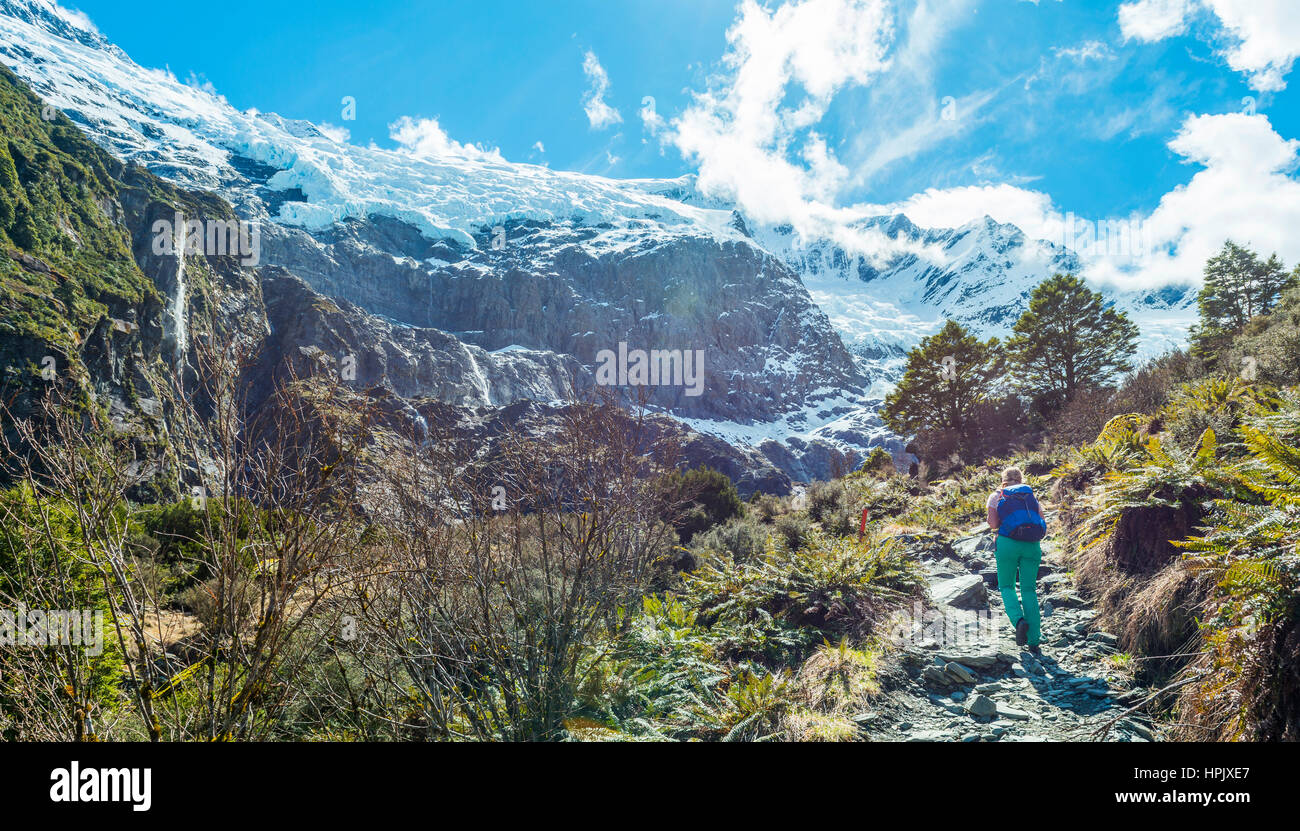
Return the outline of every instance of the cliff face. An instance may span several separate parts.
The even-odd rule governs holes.
[[[103,417],[136,447],[140,499],[167,499],[186,492],[214,468],[199,427],[199,458],[182,458],[171,442],[189,408],[178,406],[178,396],[196,396],[202,346],[234,340],[258,359],[242,373],[239,392],[255,408],[279,379],[328,369],[359,390],[388,400],[397,432],[414,435],[426,409],[435,403],[480,434],[486,445],[504,429],[542,429],[573,397],[587,394],[595,381],[578,357],[555,350],[559,328],[528,335],[529,321],[550,321],[545,315],[531,315],[518,287],[533,276],[517,267],[496,280],[473,271],[484,266],[443,243],[432,252],[460,259],[441,271],[419,268],[421,282],[402,280],[404,259],[375,246],[426,253],[435,246],[403,224],[381,219],[349,222],[320,239],[272,226],[266,253],[305,272],[336,296],[332,299],[280,265],[246,265],[238,252],[186,251],[183,243],[168,251],[160,242],[175,242],[177,216],[205,227],[239,221],[230,205],[215,195],[177,187],[136,166],[122,164],[94,145],[60,114],[43,118],[44,105],[7,70],[0,69],[1,124],[8,139],[0,148],[0,185],[4,186],[0,228],[0,340],[7,431],[57,386]],[[681,436],[688,464],[710,464],[732,475],[746,493],[759,489],[788,492],[791,481],[760,455],[696,433],[663,416],[655,424]],[[570,325],[584,307],[609,335],[616,330],[591,310],[600,301],[578,298],[557,271],[531,301],[561,309]],[[464,318],[481,330],[455,335],[428,324]],[[431,273],[447,287],[437,308],[430,301]],[[351,297],[385,313],[374,314],[346,298]],[[499,326],[515,316],[524,322]]]
[[[361,309],[408,325],[440,328],[467,344],[491,351],[520,347],[553,353],[553,363],[569,367],[577,387],[595,382],[593,370],[602,349],[680,349],[703,352],[703,394],[693,395],[684,386],[650,386],[648,405],[685,417],[749,423],[770,420],[803,407],[822,390],[860,390],[864,381],[839,339],[790,270],[753,244],[689,235],[665,235],[661,229],[600,229],[574,223],[516,222],[484,236],[477,247],[429,243],[391,219],[350,220],[318,236],[273,226],[262,244],[266,261],[289,269],[325,295],[350,301]],[[507,390],[492,395],[507,401],[514,394]]]
[[[689,183],[619,181],[511,163],[491,154],[423,155],[336,142],[309,123],[231,107],[224,99],[137,65],[115,45],[34,3],[0,0],[0,60],[10,66],[67,129],[78,128],[99,148],[105,165],[117,165],[122,227],[142,295],[129,302],[147,358],[189,378],[195,346],[208,334],[254,342],[269,335],[268,355],[355,355],[357,377],[409,398],[430,397],[455,406],[505,406],[524,399],[548,403],[594,385],[601,356],[662,349],[700,357],[698,383],[660,383],[619,393],[736,447],[736,457],[772,460],[799,479],[824,474],[824,458],[892,440],[870,417],[864,374],[794,272],[760,246],[730,209],[686,204]],[[157,253],[154,225],[177,215],[201,222],[242,221],[259,229],[254,259]],[[315,295],[331,298],[338,313],[321,311]],[[137,386],[147,403],[157,391],[142,381]],[[267,267],[277,267],[303,281],[294,285]]]

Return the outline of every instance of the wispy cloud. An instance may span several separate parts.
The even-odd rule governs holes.
[[[698,167],[698,185],[703,192],[735,199],[745,211],[761,222],[801,222],[825,208],[848,174],[816,128],[837,92],[846,87],[865,84],[888,66],[886,54],[893,38],[892,18],[885,0],[800,0],[769,9],[752,0],[742,0],[737,18],[727,33],[728,49],[722,61],[726,70],[673,121],[667,139]]]
[[[589,85],[583,97],[583,107],[592,129],[605,129],[623,121],[622,115],[604,100],[610,86],[609,76],[593,51],[588,50],[584,57],[583,70],[588,79]]]

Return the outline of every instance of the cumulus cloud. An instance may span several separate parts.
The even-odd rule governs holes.
[[[1199,9],[1209,13],[1215,18],[1229,44],[1224,52],[1229,67],[1248,76],[1251,87],[1262,92],[1275,92],[1285,88],[1285,80],[1300,52],[1300,16],[1296,12],[1294,0],[1139,0],[1119,6],[1120,29],[1126,38],[1150,42],[1184,33],[1194,12]]]
[[[610,86],[608,75],[593,51],[588,50],[584,57],[583,70],[588,79],[589,86],[583,97],[583,107],[592,129],[604,129],[623,121],[621,114],[604,100]]]
[[[1032,238],[1049,239],[1059,234],[1063,217],[1053,206],[1051,197],[1045,193],[1008,184],[991,184],[940,189],[931,188],[898,202],[876,206],[857,206],[854,210],[866,215],[902,213],[921,227],[952,228],[989,216],[997,222],[1014,224]]]
[[[1133,230],[1133,242],[1123,251],[1104,250],[1100,241],[1091,249],[1076,245],[1089,278],[1131,289],[1199,281],[1205,261],[1230,238],[1266,254],[1277,253],[1286,263],[1300,262],[1300,237],[1293,230],[1300,225],[1300,183],[1293,175],[1300,163],[1300,141],[1279,136],[1264,115],[1229,114],[1188,116],[1167,146],[1186,163],[1200,168],[1187,183],[1165,194],[1149,214],[1124,217],[1077,217],[1063,213],[1046,193],[1005,184],[927,190],[894,204],[856,206],[852,211],[864,215],[901,212],[923,227],[956,227],[989,214],[996,221],[1016,224],[1030,237],[1063,244],[1067,222],[1074,222],[1076,238],[1081,238],[1086,225],[1098,229],[1113,222]]]
[[[333,141],[340,144],[347,143],[350,138],[350,131],[344,127],[331,124],[327,122],[322,122],[316,126],[321,133]]]
[[[1168,146],[1188,163],[1202,167],[1187,184],[1167,193],[1144,223],[1152,253],[1127,269],[1104,262],[1099,264],[1097,276],[1146,286],[1199,278],[1205,261],[1229,238],[1267,254],[1276,252],[1287,262],[1300,261],[1300,239],[1293,230],[1300,226],[1300,183],[1292,176],[1300,160],[1300,141],[1280,137],[1264,115],[1231,114],[1189,116]]]
[[[463,144],[451,139],[435,118],[419,119],[403,116],[389,126],[390,136],[404,150],[413,156],[427,158],[456,157],[472,159],[502,161],[502,157],[498,148],[487,149],[473,144]]]
[[[737,18],[727,33],[728,48],[723,60],[727,71],[673,120],[668,140],[698,167],[698,186],[704,193],[735,199],[748,214],[761,222],[800,222],[824,207],[848,173],[815,129],[835,94],[846,86],[863,84],[887,67],[886,53],[892,40],[892,21],[884,0],[800,0],[769,10],[754,0],[743,0]]]
[[[1157,41],[1184,33],[1191,6],[1191,0],[1138,0],[1120,6],[1118,12],[1121,31],[1125,38],[1148,42]]]

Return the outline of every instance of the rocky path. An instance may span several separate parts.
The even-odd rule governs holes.
[[[1115,655],[1115,637],[1096,628],[1091,605],[1075,593],[1051,536],[1043,542],[1044,554],[1038,585],[1043,617],[1042,655],[1037,657],[1017,646],[998,592],[993,551],[994,539],[984,525],[954,540],[924,533],[907,539],[929,578],[933,606],[915,607],[897,621],[892,633],[899,648],[897,660],[882,678],[885,691],[876,710],[864,718],[864,726],[873,741],[1085,741],[1123,711],[1145,698],[1151,691],[1135,686]],[[1107,741],[1155,741],[1158,737],[1146,718],[1136,713],[1117,722],[1104,737]]]

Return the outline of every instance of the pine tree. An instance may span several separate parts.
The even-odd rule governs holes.
[[[1125,314],[1107,306],[1103,296],[1072,275],[1057,274],[1037,286],[1031,294],[1029,308],[1018,320],[1006,348],[1017,385],[1045,411],[1053,411],[1072,401],[1081,390],[1101,388],[1109,384],[1116,374],[1131,370],[1139,329]]]
[[[1192,331],[1193,350],[1201,359],[1212,360],[1232,336],[1242,331],[1251,319],[1272,309],[1283,292],[1296,282],[1296,273],[1288,274],[1276,253],[1263,262],[1253,251],[1228,240],[1221,251],[1206,263],[1202,288],[1198,294],[1200,321]]]
[[[886,398],[882,417],[891,430],[904,435],[915,435],[927,432],[942,432],[948,436],[951,444],[971,446],[972,434],[981,407],[995,396],[1004,368],[1001,348],[996,338],[983,343],[955,321],[949,320],[939,333],[924,339],[909,354],[904,375],[896,390]]]
[[[1296,276],[1300,268],[1290,273],[1286,272],[1284,264],[1274,252],[1266,261],[1260,263],[1255,280],[1256,293],[1254,303],[1260,314],[1271,312],[1284,292],[1296,283]]]

